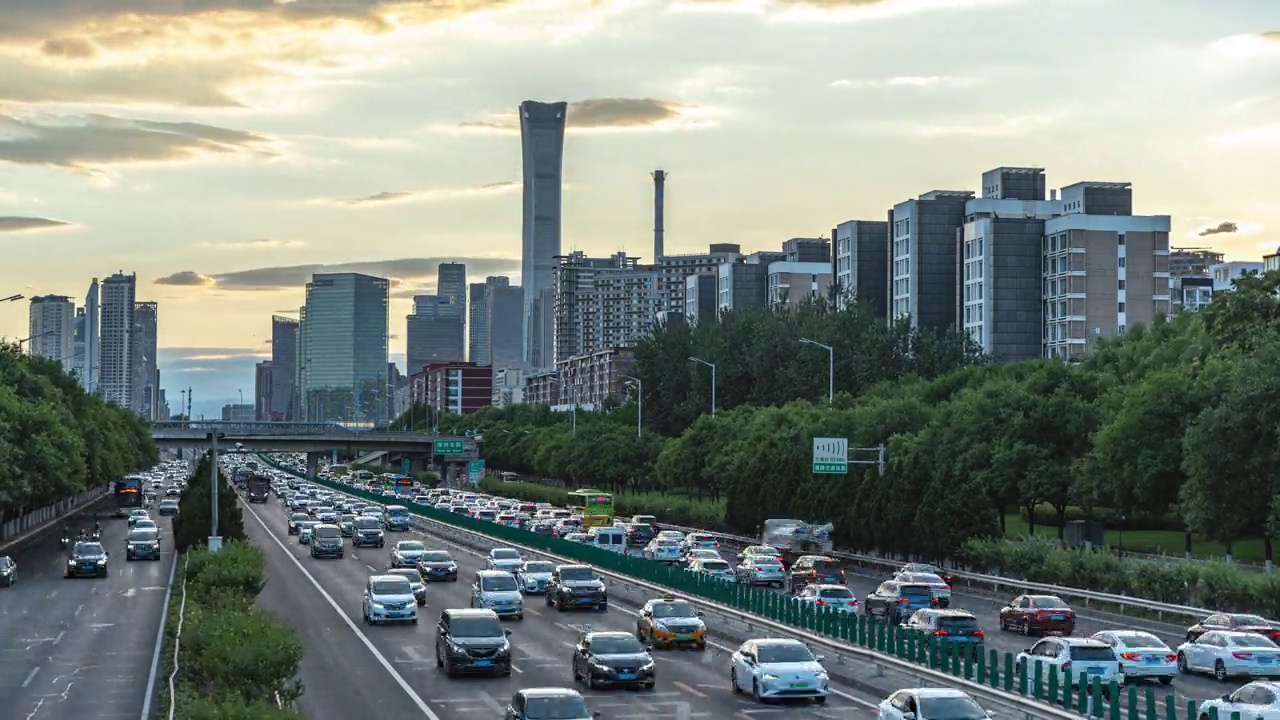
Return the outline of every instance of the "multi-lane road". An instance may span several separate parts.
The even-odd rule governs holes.
[[[103,546],[111,553],[108,578],[64,579],[67,553],[59,548],[57,532],[52,530],[11,554],[18,565],[18,581],[10,588],[0,589],[0,717],[22,720],[141,719],[158,642],[166,593],[171,579],[174,556],[171,547],[163,549],[161,561],[125,562],[126,521],[103,515]],[[72,520],[73,525],[93,523],[91,517]],[[169,522],[162,522],[162,531],[167,535]]]
[[[248,537],[266,551],[270,581],[258,602],[291,622],[302,635],[306,651],[300,676],[306,688],[297,709],[309,717],[425,717],[434,720],[502,716],[513,693],[522,687],[572,686],[569,662],[579,628],[634,631],[636,606],[621,602],[615,593],[608,612],[559,613],[544,606],[541,597],[527,596],[525,620],[511,621],[514,673],[508,678],[447,678],[434,662],[435,621],[443,609],[469,606],[470,579],[483,565],[481,553],[441,537],[425,536],[428,546],[450,550],[459,565],[460,582],[431,584],[418,625],[368,627],[362,624],[360,602],[367,577],[388,568],[390,544],[402,536],[389,532],[387,549],[348,549],[344,559],[313,560],[296,536],[287,536],[286,516],[277,501],[266,504],[244,505]],[[882,699],[836,683],[837,694],[824,706],[806,704],[761,706],[730,691],[728,657],[738,642],[717,635],[714,620],[711,624],[713,644],[707,651],[655,651],[659,684],[655,691],[582,691],[591,709],[611,718],[687,719],[819,718],[846,719],[875,717],[874,706]]]

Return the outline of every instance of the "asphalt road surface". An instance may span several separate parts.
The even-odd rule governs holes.
[[[287,618],[301,633],[306,646],[301,678],[306,688],[297,709],[309,717],[424,717],[434,720],[501,717],[512,694],[520,688],[546,686],[572,687],[569,659],[580,627],[588,625],[597,630],[635,630],[635,610],[612,597],[608,612],[557,612],[545,607],[540,596],[526,596],[524,621],[510,621],[514,673],[508,678],[447,678],[434,662],[435,621],[444,608],[469,607],[470,579],[484,563],[478,553],[464,551],[441,538],[423,537],[429,548],[449,549],[460,566],[458,583],[429,584],[427,607],[419,609],[419,625],[367,627],[361,621],[361,596],[368,576],[387,569],[391,544],[408,534],[389,533],[385,550],[348,548],[344,559],[312,559],[296,536],[287,536],[286,516],[278,501],[244,506],[249,537],[266,550],[270,580],[259,604]],[[803,718],[849,720],[873,717],[877,699],[840,685],[824,707],[803,702],[763,706],[730,692],[728,656],[738,643],[717,640],[712,624],[712,646],[706,651],[656,651],[658,686],[654,691],[588,691],[579,686],[591,709],[612,718],[737,720]]]
[[[125,562],[126,519],[102,518],[103,544],[110,554],[108,578],[65,579],[66,552],[59,548],[56,529],[13,553],[18,566],[17,582],[10,588],[0,589],[0,717],[21,720],[140,719],[175,555],[162,536],[162,560]],[[162,535],[169,535],[169,522],[161,521]]]

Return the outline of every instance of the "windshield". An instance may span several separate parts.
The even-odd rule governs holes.
[[[75,554],[82,555],[98,555],[103,554],[104,551],[102,545],[98,543],[78,543],[74,549]]]
[[[425,550],[423,543],[416,541],[403,541],[397,544],[400,551],[421,552]]]
[[[644,646],[635,638],[631,636],[608,636],[592,638],[591,643],[591,653],[598,655],[609,655],[638,654],[644,652]]]
[[[1064,601],[1054,596],[1039,596],[1031,596],[1037,608],[1052,609],[1067,609],[1068,607]]]
[[[454,618],[450,623],[450,634],[455,637],[466,638],[495,638],[504,636],[503,628],[498,620],[493,617],[464,617],[462,618]]]
[[[421,577],[416,570],[408,569],[397,569],[389,572],[389,574],[395,575],[406,578],[411,584],[421,584]]]
[[[553,569],[553,564],[549,562],[526,562],[524,565],[524,572],[529,573],[550,573]]]
[[[579,696],[561,696],[557,697],[528,698],[526,702],[526,708],[524,717],[528,720],[579,720],[590,717],[591,713],[587,710],[584,699]]]
[[[424,562],[451,562],[451,557],[448,552],[442,551],[432,551],[424,553],[421,559]]]
[[[1114,661],[1116,658],[1113,650],[1109,647],[1073,646],[1069,649],[1072,660],[1081,661]]]
[[[373,594],[378,595],[411,594],[411,590],[410,585],[407,579],[399,578],[394,580],[388,579],[375,581],[373,584]]]
[[[341,537],[341,533],[339,529],[334,527],[322,527],[324,526],[315,528],[315,535],[320,538],[337,538]]]
[[[722,560],[707,560],[702,563],[702,567],[704,570],[715,571],[724,571],[729,569],[729,566],[727,562]]]
[[[1154,635],[1147,633],[1128,633],[1116,635],[1119,644],[1123,647],[1168,649],[1167,645]]]
[[[951,632],[965,632],[979,629],[975,618],[971,617],[940,617],[937,624],[939,628]]]
[[[409,515],[408,509],[402,508],[390,508],[387,510],[387,514],[394,517],[404,517]]]
[[[769,644],[760,646],[758,653],[760,663],[783,663],[810,662],[814,660],[814,656],[805,645],[789,643],[785,644]]]
[[[1246,647],[1273,648],[1277,647],[1271,640],[1257,633],[1248,633],[1238,636],[1232,636],[1228,638],[1230,644],[1237,647]]]
[[[521,557],[519,552],[513,549],[499,549],[492,551],[491,556],[495,559],[512,559],[519,560]]]
[[[583,567],[571,567],[567,568],[562,568],[560,572],[560,577],[562,581],[587,581],[595,579],[594,573],[591,568]]]
[[[149,530],[135,530],[130,533],[128,540],[130,542],[151,542],[156,540],[157,536],[157,532]]]
[[[353,523],[357,518],[357,516],[353,514],[344,514],[340,516],[340,520],[345,523]]]
[[[295,522],[304,521],[309,519],[308,515],[304,513],[295,513],[291,515],[291,520]]]
[[[932,592],[930,588],[926,586],[918,586],[904,585],[900,587],[900,592],[903,597],[932,597]]]
[[[921,717],[930,718],[937,718],[941,720],[985,720],[989,717],[986,712],[970,698],[964,697],[923,697],[918,700]]]
[[[696,612],[692,606],[684,602],[671,602],[669,603],[664,603],[653,606],[653,614],[655,618],[696,617]]]
[[[357,525],[359,529],[380,529],[380,523],[376,518],[363,517],[357,520]]]
[[[485,591],[514,591],[518,589],[514,578],[510,575],[504,575],[502,576],[486,576],[481,578],[481,589]]]
[[[820,590],[819,596],[825,599],[848,599],[854,597],[852,591],[847,588],[831,588]]]
[[[911,582],[930,584],[946,584],[939,576],[928,573],[908,573],[908,577],[904,578]]]

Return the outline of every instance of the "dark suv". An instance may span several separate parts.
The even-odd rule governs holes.
[[[510,676],[512,670],[511,659],[510,630],[503,627],[498,617],[491,609],[447,609],[442,612],[437,625],[435,649],[436,663],[448,675],[468,673]]]
[[[844,570],[840,568],[838,562],[829,557],[812,555],[808,555],[799,557],[788,571],[787,588],[789,593],[794,594],[799,592],[809,584],[832,584],[843,585],[846,581]]]
[[[867,596],[863,604],[865,614],[879,618],[888,623],[899,624],[918,610],[932,608],[935,604],[932,588],[926,585],[911,584],[891,580],[883,583]]]
[[[371,547],[383,548],[385,544],[385,534],[380,521],[375,517],[362,516],[355,521],[355,527],[352,537],[352,548]]]
[[[595,574],[592,568],[586,565],[557,565],[553,571],[546,595],[546,606],[552,606],[561,611],[569,609],[586,607],[601,610],[607,609],[607,594],[604,584]]]

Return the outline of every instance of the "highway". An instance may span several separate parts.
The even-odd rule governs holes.
[[[367,577],[388,567],[390,546],[397,538],[413,536],[389,533],[386,550],[348,548],[343,560],[310,559],[306,546],[287,535],[286,516],[278,501],[244,506],[249,538],[266,550],[270,580],[259,603],[291,621],[303,637],[306,655],[300,675],[306,689],[297,710],[310,717],[426,717],[433,720],[501,716],[511,695],[521,687],[572,686],[568,661],[580,627],[628,631],[635,630],[635,605],[627,606],[614,594],[608,612],[559,612],[546,608],[541,597],[527,596],[525,620],[506,623],[512,631],[514,672],[510,678],[446,678],[434,661],[435,621],[442,609],[469,606],[470,579],[483,564],[480,553],[431,535],[423,538],[429,547],[450,550],[460,567],[460,582],[429,585],[427,607],[420,609],[420,624],[370,628],[362,624],[360,602]],[[611,718],[687,719],[818,718],[847,719],[875,717],[874,706],[881,698],[836,683],[839,693],[822,706],[803,703],[762,706],[729,691],[727,656],[739,643],[717,633],[715,622],[709,618],[714,644],[706,651],[657,651],[658,687],[653,691],[582,691],[591,709]]]
[[[175,554],[162,537],[162,560],[125,562],[126,519],[102,518],[103,545],[110,554],[108,578],[65,579],[66,553],[59,548],[56,530],[11,553],[18,565],[18,581],[10,588],[0,589],[0,717],[22,720],[140,719],[142,712]],[[162,533],[168,535],[169,523],[161,520]],[[92,519],[81,519],[75,522],[92,525]]]

